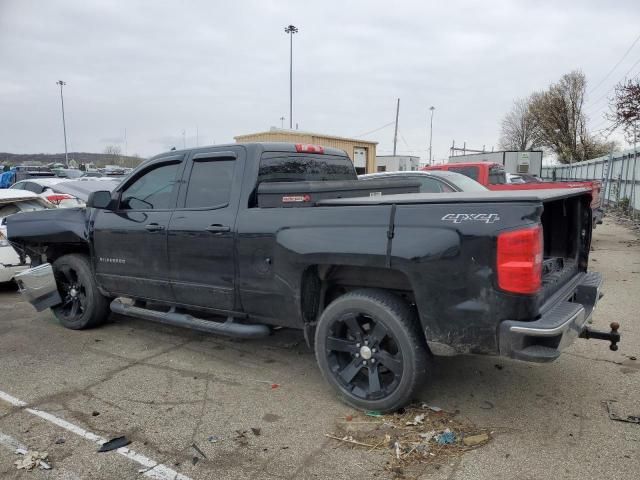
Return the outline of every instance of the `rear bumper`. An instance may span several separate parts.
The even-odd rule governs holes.
[[[33,306],[39,311],[63,303],[59,294],[52,267],[48,262],[39,266],[24,271],[15,276],[15,279],[18,284],[20,291]]]
[[[541,309],[542,315],[538,320],[528,322],[507,320],[502,322],[499,328],[499,335],[500,355],[520,360],[540,363],[553,361],[559,357],[562,350],[572,343],[581,333],[594,311],[598,301],[602,297],[601,288],[603,283],[601,274],[594,272],[578,274],[567,287],[550,299]]]

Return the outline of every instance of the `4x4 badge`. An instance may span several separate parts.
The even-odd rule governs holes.
[[[474,221],[481,222],[489,224],[499,221],[501,219],[497,213],[486,213],[464,214],[462,213],[458,214],[450,213],[443,216],[441,220],[445,221],[449,221],[456,224],[467,221]]]

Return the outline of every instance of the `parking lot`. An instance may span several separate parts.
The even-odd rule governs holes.
[[[389,478],[395,475],[384,469],[387,453],[350,448],[324,436],[333,430],[336,420],[354,412],[338,401],[321,376],[300,332],[280,330],[267,339],[247,341],[230,340],[117,316],[99,330],[72,331],[62,328],[48,311],[36,313],[12,287],[0,290],[0,478],[100,479],[149,477],[154,478],[228,479]],[[421,400],[459,414],[492,431],[491,443],[440,465],[424,467],[423,478],[635,478],[640,457],[640,424],[610,420],[603,401],[614,400],[625,414],[640,416],[640,347],[640,243],[635,234],[609,220],[596,229],[590,268],[604,273],[606,294],[595,313],[594,326],[605,330],[611,321],[620,321],[623,338],[619,352],[609,351],[607,342],[578,340],[557,362],[540,366],[486,357],[438,358],[433,373],[421,393]],[[18,442],[29,449],[48,452],[52,470],[16,470],[11,442]],[[130,452],[97,453],[99,439],[121,436],[131,439]]]

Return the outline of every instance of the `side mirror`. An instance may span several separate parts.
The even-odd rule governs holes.
[[[111,191],[98,191],[90,193],[86,203],[87,207],[99,209],[109,209],[111,203],[112,197]]]

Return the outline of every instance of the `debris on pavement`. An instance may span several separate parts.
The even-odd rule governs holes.
[[[200,455],[204,458],[206,459],[207,457],[201,449],[194,443],[192,443],[191,447]]]
[[[425,414],[422,414],[415,416],[413,420],[409,421],[406,422],[406,425],[409,426],[417,426],[422,424],[424,420],[425,416]]]
[[[98,452],[105,452],[112,451],[130,444],[132,442],[124,436],[120,436],[112,439],[103,444],[99,449]]]
[[[622,413],[622,407],[621,409],[615,400],[609,400],[604,402],[606,406],[609,416],[611,420],[624,422],[631,423],[640,424],[640,413],[631,415]]]
[[[489,410],[494,408],[494,404],[492,402],[485,400],[484,400],[480,406],[481,409]]]
[[[246,436],[247,430],[236,430],[236,437],[233,439],[241,446],[248,446],[249,442],[247,437]]]
[[[447,445],[454,444],[456,441],[456,436],[454,432],[447,428],[442,433],[438,434],[435,438],[438,444],[441,445]]]
[[[276,389],[280,387],[280,384],[274,383],[271,384],[271,389]]]
[[[451,457],[458,456],[465,452],[482,446],[490,441],[490,432],[486,429],[478,428],[468,420],[460,417],[458,411],[450,412],[424,404],[407,407],[399,412],[384,415],[378,412],[367,412],[352,415],[351,420],[347,421],[344,416],[338,417],[335,431],[324,435],[346,447],[385,451],[390,454],[385,468],[393,473],[402,470],[407,475],[407,470],[422,464],[441,464],[449,461]]]
[[[14,462],[18,470],[23,469],[27,470],[31,470],[37,467],[41,469],[48,470],[52,469],[51,465],[44,461],[48,458],[48,452],[29,451],[19,448],[14,452],[21,455],[24,457],[19,459]]]
[[[54,443],[57,444],[64,444],[66,440],[64,439],[66,438],[60,438],[56,439]]]
[[[474,446],[479,445],[488,441],[490,439],[489,438],[488,434],[484,433],[482,434],[477,435],[465,436],[463,439],[463,444],[466,446]]]
[[[251,429],[252,433],[256,436],[260,436],[261,434],[261,428],[253,427],[251,427]]]
[[[219,442],[223,440],[223,437],[213,435],[211,436],[210,436],[206,439],[211,443],[215,443]]]
[[[92,416],[99,416],[100,414],[100,412],[96,411],[92,411]]]

